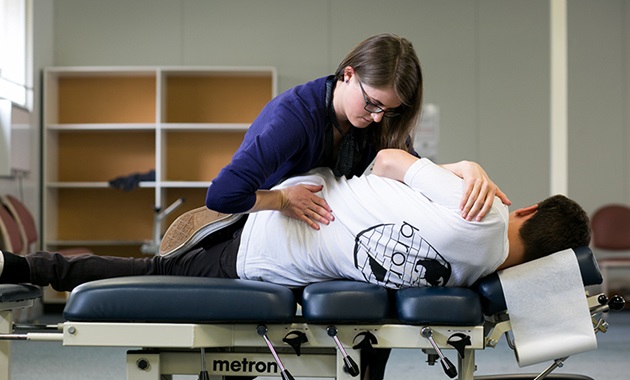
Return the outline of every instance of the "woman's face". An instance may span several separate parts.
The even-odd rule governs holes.
[[[354,126],[358,128],[364,128],[375,122],[380,122],[385,115],[392,112],[402,104],[400,100],[395,93],[393,87],[378,89],[367,85],[361,82],[357,75],[352,75],[348,80],[341,85],[346,86],[344,94],[344,105],[345,115],[348,121]]]

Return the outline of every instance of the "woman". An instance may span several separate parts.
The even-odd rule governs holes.
[[[229,214],[253,212],[263,210],[278,210],[287,216],[303,221],[315,229],[334,220],[332,212],[325,200],[316,195],[320,187],[303,185],[273,191],[267,190],[287,176],[303,173],[317,166],[329,166],[337,176],[361,175],[366,170],[378,151],[385,148],[401,148],[413,152],[410,136],[417,123],[421,110],[423,86],[421,67],[413,46],[408,40],[392,34],[382,34],[368,38],[355,47],[339,65],[334,75],[317,79],[284,92],[268,103],[246,133],[244,140],[231,161],[212,182],[207,192],[206,203],[207,209]],[[495,194],[506,204],[510,203],[506,196],[493,184],[480,166],[473,163],[464,162],[454,166],[445,166],[466,180],[467,191],[462,203],[462,215],[467,218],[483,218],[490,208]],[[210,222],[213,217],[210,213],[207,218]],[[202,209],[195,212],[206,212]]]

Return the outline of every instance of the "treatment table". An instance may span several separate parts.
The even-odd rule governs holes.
[[[360,351],[378,348],[414,348],[426,352],[429,364],[440,363],[444,371],[444,379],[474,380],[475,351],[494,347],[504,334],[512,346],[510,337],[511,322],[499,276],[495,272],[470,287],[435,287],[389,290],[372,284],[353,281],[334,281],[312,284],[298,290],[274,284],[244,280],[165,276],[128,277],[96,281],[79,286],[69,296],[63,314],[65,321],[50,331],[22,327],[13,323],[14,310],[29,307],[41,294],[41,288],[29,285],[0,285],[0,380],[9,379],[11,340],[57,341],[66,346],[95,346],[128,347],[126,364],[127,379],[144,380],[168,379],[175,374],[198,375],[200,379],[219,379],[225,376],[272,376],[290,379],[294,377],[360,379]],[[612,309],[623,309],[623,298],[615,296],[610,299],[603,294],[590,296],[586,291],[585,296],[595,331],[605,332],[608,324],[598,316]],[[591,250],[585,247],[574,250],[583,283],[587,286],[601,283],[602,278]],[[537,379],[591,379],[586,377],[556,377],[548,374],[563,363],[566,357],[557,357]],[[518,374],[499,378],[523,379]],[[455,365],[446,357],[445,350],[455,360]],[[421,373],[409,377],[422,378]]]

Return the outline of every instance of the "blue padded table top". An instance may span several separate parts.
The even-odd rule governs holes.
[[[338,280],[311,284],[305,287],[302,296],[302,314],[307,322],[322,323],[374,323],[381,322],[390,317],[389,297],[388,292],[384,287],[364,282],[345,280]]]
[[[307,322],[318,323],[333,323],[337,324],[389,322],[393,319],[408,324],[456,325],[475,326],[483,321],[479,297],[472,289],[452,287],[437,287],[409,288],[397,290],[387,290],[380,286],[363,282],[339,280],[308,285],[303,292],[303,316]]]
[[[478,294],[471,289],[460,287],[426,287],[422,288],[405,288],[396,292],[397,318],[404,323],[418,325],[422,324],[443,325],[472,326],[479,325],[484,319]]]
[[[290,289],[283,286],[255,281],[230,279],[169,276],[137,276],[100,280],[83,284],[74,289],[67,302],[64,311],[64,317],[67,321],[132,322],[180,323],[281,322],[290,322],[294,318],[296,310],[295,297]]]
[[[388,290],[380,286],[358,281],[341,280],[318,283],[309,285],[303,291],[302,309],[305,320],[312,323],[330,323],[341,324],[389,322],[396,320],[408,324],[458,325],[475,326],[483,321],[479,297],[473,290],[466,288],[442,287],[409,288],[398,290]]]
[[[0,284],[0,303],[16,302],[40,298],[42,296],[42,292],[40,288],[32,285],[26,284]]]

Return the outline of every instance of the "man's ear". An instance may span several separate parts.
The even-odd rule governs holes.
[[[536,205],[533,205],[516,210],[515,212],[517,216],[524,217],[531,215],[532,215],[538,211],[538,204],[534,204]]]

